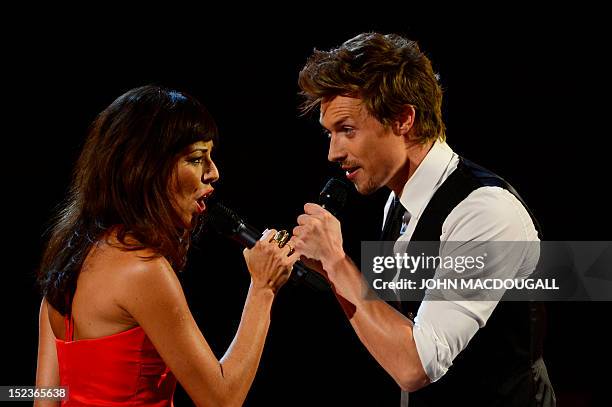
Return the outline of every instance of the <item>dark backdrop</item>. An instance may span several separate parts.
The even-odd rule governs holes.
[[[87,14],[71,22],[20,13],[20,23],[4,34],[3,122],[4,272],[2,297],[4,316],[2,385],[32,385],[35,375],[38,307],[41,299],[34,286],[34,271],[39,260],[46,223],[66,191],[72,167],[91,120],[115,98],[130,88],[154,82],[193,94],[208,107],[220,127],[221,141],[215,157],[222,177],[217,192],[255,227],[291,228],[304,202],[313,201],[328,177],[339,172],[326,161],[327,143],[314,117],[299,117],[296,79],[301,66],[314,47],[327,49],[363,31],[397,32],[417,39],[439,72],[445,92],[444,110],[449,144],[457,152],[501,174],[516,187],[541,222],[547,240],[610,240],[607,125],[608,71],[604,64],[606,31],[595,10],[557,12],[466,10],[443,21],[436,13],[417,13],[408,8],[375,16],[364,9],[360,19],[330,11],[297,19],[294,12],[248,19],[250,10],[241,10],[242,19],[211,13],[110,18],[95,24]],[[280,292],[273,308],[271,328],[261,364],[246,405],[396,405],[399,390],[363,347],[332,296],[289,285]],[[596,405],[605,398],[597,391],[605,385],[610,358],[604,349],[607,315],[611,307],[606,303],[551,304],[545,356],[561,405]],[[249,280],[240,250],[234,243],[206,233],[192,252],[188,268],[181,276],[194,317],[219,358],[223,355],[237,328]],[[360,240],[376,239],[388,190],[369,197],[353,196],[342,220],[347,250],[357,259]],[[187,397],[179,389],[176,405],[190,405]]]

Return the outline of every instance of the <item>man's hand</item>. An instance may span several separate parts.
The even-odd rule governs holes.
[[[306,262],[319,261],[323,269],[329,272],[331,266],[345,257],[340,222],[329,212],[316,204],[308,203],[304,205],[305,213],[299,216],[297,219],[298,226],[293,229],[293,234],[296,251],[302,254],[302,256],[310,260]]]

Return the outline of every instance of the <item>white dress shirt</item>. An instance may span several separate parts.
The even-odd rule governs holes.
[[[480,187],[472,192],[452,210],[443,223],[440,239],[440,256],[459,256],[461,249],[454,246],[450,250],[443,242],[515,241],[519,242],[538,241],[538,235],[530,216],[519,200],[507,190],[499,187]],[[435,382],[446,373],[455,358],[467,345],[478,329],[483,327],[497,305],[497,301],[427,301],[428,291],[415,318],[413,334],[418,354],[424,369],[431,382]],[[396,251],[401,252],[413,234],[420,217],[435,192],[457,167],[459,158],[445,142],[436,141],[425,158],[404,186],[400,201],[409,214],[409,221],[396,244]],[[520,261],[499,261],[487,266],[486,275],[503,275],[509,278],[524,278],[532,272],[539,258],[539,246],[527,245],[528,249]],[[384,219],[395,196],[392,192],[385,207]]]

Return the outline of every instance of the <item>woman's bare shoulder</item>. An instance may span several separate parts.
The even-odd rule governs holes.
[[[180,284],[173,269],[165,257],[158,255],[152,249],[129,250],[106,244],[98,244],[87,257],[79,277],[77,295],[83,299],[79,294],[86,294],[88,303],[107,304],[112,315],[118,314],[112,309],[120,309],[127,311],[133,301],[144,296],[154,297],[169,289],[180,290]]]
[[[82,272],[94,272],[103,269],[105,274],[110,273],[128,277],[132,275],[154,270],[165,269],[172,269],[166,258],[153,250],[149,248],[135,249],[130,249],[126,246],[106,241],[101,241],[96,243],[88,255],[84,263]]]

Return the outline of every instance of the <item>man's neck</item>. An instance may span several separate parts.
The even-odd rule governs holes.
[[[429,141],[423,144],[413,141],[409,141],[406,146],[406,159],[404,164],[400,169],[395,176],[387,185],[390,189],[394,191],[396,197],[401,197],[403,189],[408,181],[416,171],[431,149],[435,141]]]

